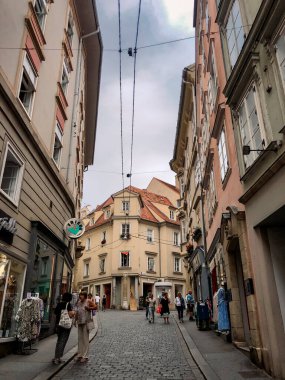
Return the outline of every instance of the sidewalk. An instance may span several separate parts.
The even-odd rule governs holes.
[[[181,332],[191,354],[193,358],[207,380],[242,380],[249,379],[253,380],[270,379],[272,378],[252,363],[248,357],[237,349],[230,343],[225,342],[222,338],[217,336],[213,331],[199,331],[196,326],[196,322],[190,322],[185,316],[183,324],[178,323],[177,317],[175,316],[175,320]]]
[[[40,341],[31,347],[39,350],[32,355],[16,355],[12,354],[0,359],[0,379],[15,380],[48,380],[67,364],[71,360],[73,359],[77,352],[77,328],[73,327],[71,331],[70,336],[65,349],[65,353],[62,359],[66,362],[60,365],[53,364],[52,360],[54,356],[54,352],[57,339],[57,335],[55,334]],[[89,338],[90,342],[96,335],[98,330],[98,326],[97,315],[94,319],[95,325],[95,329],[90,332]]]

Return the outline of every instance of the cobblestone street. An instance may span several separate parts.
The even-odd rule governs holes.
[[[97,335],[90,346],[89,362],[86,364],[79,364],[73,361],[53,378],[58,380],[85,379],[107,379],[116,378],[120,380],[125,379],[183,379],[204,379],[189,353],[182,336],[174,320],[170,317],[170,325],[164,325],[163,320],[156,317],[155,324],[150,324],[146,321],[144,312],[107,311],[106,313],[99,313],[99,330]]]

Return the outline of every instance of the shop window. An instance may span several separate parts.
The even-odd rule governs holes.
[[[147,261],[148,267],[148,271],[154,271],[155,269],[155,259],[152,257],[148,257],[148,263]]]
[[[31,114],[33,101],[35,92],[37,79],[36,76],[35,72],[29,59],[27,55],[26,53],[23,64],[23,68],[21,82],[18,96],[26,111],[29,115]]]
[[[121,267],[129,267],[130,265],[130,256],[129,251],[124,251],[122,252],[121,253]]]
[[[181,272],[181,258],[177,257],[174,257],[174,272]]]
[[[53,153],[53,159],[57,166],[59,167],[60,165],[61,156],[63,145],[63,136],[61,128],[57,121],[56,125],[54,142]]]
[[[24,168],[24,163],[12,148],[8,142],[6,148],[3,167],[1,173],[0,181],[1,185],[1,190],[11,201],[17,205],[19,201],[21,187],[22,183]]]
[[[52,296],[54,284],[54,270],[57,252],[53,247],[39,237],[37,240],[35,256],[31,276],[31,280],[30,293],[39,293],[39,297],[42,299],[44,304],[43,319],[46,323],[50,320],[51,314],[51,309],[54,303],[54,299],[52,299]],[[57,268],[59,267],[57,264]]]
[[[147,229],[147,241],[150,243],[152,243],[154,239],[153,238],[153,230],[151,229]]]
[[[34,7],[37,19],[42,30],[44,29],[46,17],[47,15],[47,1],[45,0],[35,0]]]
[[[22,294],[25,276],[26,267],[24,264],[9,257],[3,253],[0,252],[0,338],[7,338],[15,336],[16,325],[15,321],[15,317],[20,305]]]
[[[173,235],[173,244],[176,246],[180,245],[179,244],[179,234],[178,232],[174,232]]]
[[[264,138],[262,132],[263,121],[257,92],[256,91],[255,86],[252,86],[245,97],[241,105],[238,110],[239,120],[239,126],[242,146],[250,146],[251,149],[256,150],[262,150],[264,143]],[[253,151],[248,155],[243,156],[244,160],[245,168],[247,168],[256,160],[258,156],[261,152]]]
[[[219,157],[220,164],[221,176],[222,181],[224,181],[225,177],[229,167],[227,151],[225,135],[225,133],[224,128],[221,133],[218,145]]]
[[[228,19],[226,25],[226,35],[228,51],[231,65],[232,69],[236,62],[243,45],[245,39],[242,21],[239,4],[238,0],[235,0],[229,13]]]

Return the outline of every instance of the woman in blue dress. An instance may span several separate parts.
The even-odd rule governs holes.
[[[218,291],[217,295],[218,305],[218,330],[221,331],[229,331],[230,329],[230,325],[228,309],[228,303],[226,299],[226,297],[225,290],[223,286],[221,286]]]

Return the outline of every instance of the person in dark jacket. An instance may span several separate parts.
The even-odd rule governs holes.
[[[168,293],[166,291],[162,296],[161,301],[160,299],[161,309],[161,315],[164,319],[164,323],[167,324],[165,323],[169,324],[169,314],[170,316],[169,305],[170,301],[168,297]]]
[[[59,323],[61,315],[61,311],[66,309],[66,305],[67,307],[68,313],[71,318],[73,318],[75,314],[70,303],[72,299],[72,294],[70,293],[64,293],[61,302],[58,303],[54,311],[54,312],[56,316],[56,331],[58,336],[56,345],[55,350],[55,356],[53,360],[52,360],[54,364],[59,364],[63,362],[61,359],[63,355],[65,347],[69,337],[71,329],[64,328],[60,326],[59,327]]]

